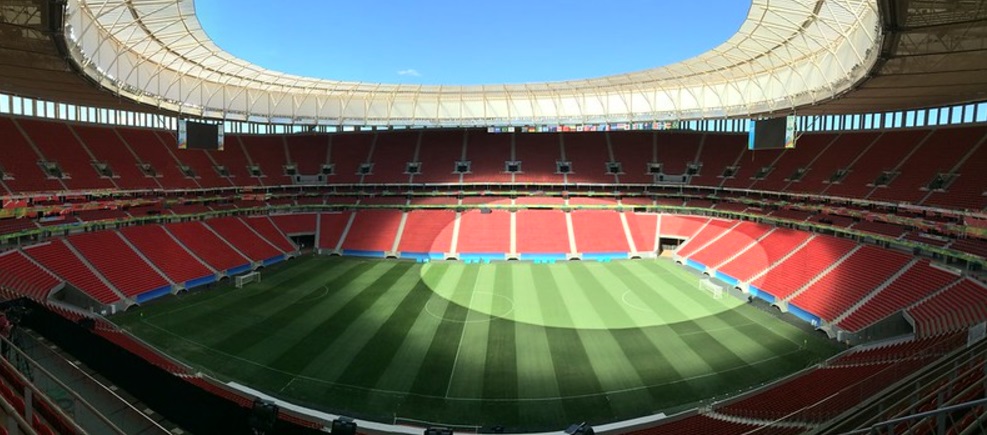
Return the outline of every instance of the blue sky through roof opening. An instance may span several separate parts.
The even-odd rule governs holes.
[[[552,81],[587,78],[641,70],[673,63],[705,52],[734,35],[745,18],[751,3],[741,0],[672,1],[668,0],[626,0],[617,2],[552,0],[479,2],[446,0],[336,1],[332,0],[240,1],[196,0],[197,15],[207,33],[221,47],[234,55],[270,69],[305,76],[339,80],[393,83],[442,84],[483,84]]]

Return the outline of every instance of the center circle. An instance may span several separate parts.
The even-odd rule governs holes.
[[[536,264],[524,262],[494,262],[483,264],[466,264],[458,262],[432,262],[421,266],[420,275],[423,282],[438,296],[471,312],[465,317],[447,318],[443,301],[433,298],[424,306],[428,314],[441,320],[462,323],[488,322],[496,318],[540,326],[579,329],[615,329],[642,328],[687,322],[733,309],[742,302],[733,298],[715,299],[712,294],[699,288],[699,276],[670,261],[648,261],[628,260],[608,263],[586,262],[561,262],[554,264]]]

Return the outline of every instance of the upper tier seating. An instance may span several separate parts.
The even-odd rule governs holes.
[[[66,189],[59,180],[47,178],[38,163],[42,158],[21,132],[14,120],[4,117],[0,117],[0,140],[3,144],[4,153],[0,153],[0,167],[3,171],[4,176],[3,183],[11,192],[8,193],[57,191]]]
[[[183,222],[164,225],[164,228],[189,249],[200,259],[208,264],[214,269],[221,271],[246,265],[250,263],[248,259],[232,248],[219,236],[208,228],[201,222]]]
[[[169,285],[168,281],[156,271],[128,245],[124,241],[116,231],[101,231],[71,236],[66,241],[73,246],[106,278],[120,291],[127,296],[135,296],[148,291],[158,289]]]
[[[648,173],[648,163],[655,163],[655,133],[634,131],[625,134],[607,133],[615,161],[621,163],[623,173],[618,176],[619,183],[654,183],[654,176]]]
[[[365,177],[363,183],[408,183],[411,178],[407,172],[407,164],[413,161],[420,136],[420,132],[414,131],[397,131],[390,134],[378,135],[373,152],[373,172]]]
[[[328,157],[329,146],[332,136],[312,134],[301,134],[299,135],[291,135],[285,136],[286,148],[288,156],[288,162],[295,165],[299,174],[310,176],[321,174],[323,165],[329,162]]]
[[[259,178],[260,183],[270,186],[283,185],[290,185],[294,182],[285,174],[284,167],[288,162],[287,150],[284,136],[245,136],[240,136],[244,152],[251,163],[259,168],[263,176]]]
[[[467,183],[487,181],[494,182],[511,182],[513,178],[510,173],[505,172],[505,162],[511,160],[512,152],[512,134],[490,134],[480,131],[469,131],[465,155],[465,160],[469,161],[471,173],[463,175],[463,181]],[[523,164],[522,171],[526,168]]]
[[[212,274],[210,270],[181,246],[159,225],[146,225],[121,228],[120,232],[142,253],[174,282],[179,283],[208,276]]]
[[[153,188],[179,189],[291,184],[293,180],[284,173],[284,165],[294,164],[302,175],[320,175],[324,164],[334,165],[334,173],[328,176],[328,183],[454,183],[501,182],[650,183],[656,179],[649,171],[650,164],[659,164],[662,176],[681,176],[692,162],[699,165],[699,172],[687,181],[694,185],[802,192],[978,210],[987,206],[985,187],[987,146],[983,146],[987,131],[983,126],[805,134],[795,150],[746,151],[744,134],[647,131],[594,132],[577,134],[527,133],[493,134],[479,129],[284,135],[268,136],[229,134],[225,151],[177,150],[174,132],[101,126],[35,119],[0,119],[0,134],[9,153],[0,157],[0,165],[7,176],[2,186],[15,193],[72,189]],[[37,163],[40,159],[55,162],[70,176],[63,180],[47,179]],[[925,188],[937,174],[954,173],[958,175],[942,191],[928,192]],[[92,162],[108,162],[115,178],[99,177]],[[471,174],[454,174],[456,161],[471,161]],[[515,175],[505,172],[505,161],[520,160],[522,171]],[[884,171],[893,171],[886,188],[872,185]],[[556,161],[570,161],[570,175],[557,174]],[[420,175],[406,174],[407,162],[421,162]],[[608,162],[620,162],[622,174],[607,174]],[[143,162],[158,176],[152,178],[137,168]],[[846,176],[831,184],[830,180],[838,170],[846,170]],[[255,177],[246,170],[252,165],[260,168],[263,176]],[[725,168],[736,166],[736,174],[724,177]],[[770,168],[761,180],[753,179],[762,168]],[[363,164],[369,164],[369,174],[359,174]],[[229,176],[218,174],[217,166],[224,166]],[[185,176],[179,167],[187,167],[194,176]],[[792,181],[801,169],[803,178]]]
[[[895,170],[900,173],[884,188],[876,189],[868,198],[883,201],[917,203],[927,196],[928,192],[925,188],[938,173],[950,173],[960,160],[984,135],[987,130],[982,127],[973,128],[940,128],[933,131],[921,144],[916,151],[908,157],[900,167]]]
[[[418,160],[421,164],[421,173],[412,180],[417,183],[454,183],[459,182],[460,176],[454,173],[456,161],[462,160],[466,133],[460,130],[443,131],[439,130],[433,131],[429,130],[422,133],[421,144],[418,154]]]
[[[44,244],[25,248],[24,252],[38,262],[93,298],[100,303],[109,304],[114,303],[120,300],[119,295],[112,290],[65,245],[64,239],[57,239]]]
[[[545,133],[539,135],[531,134],[514,134],[515,160],[521,161],[521,172],[515,175],[515,181],[521,183],[531,182],[536,183],[561,183],[563,179],[562,175],[557,173],[557,161],[561,160],[561,134]],[[591,168],[586,168],[588,172]]]
[[[154,178],[146,177],[138,167],[138,161],[126,143],[122,141],[114,129],[99,127],[78,125],[72,128],[82,141],[86,148],[91,151],[95,160],[107,163],[115,176],[114,181],[117,186],[123,189],[151,189],[160,187]]]
[[[18,121],[33,143],[47,160],[57,162],[65,176],[62,180],[68,189],[73,190],[98,189],[109,189],[117,187],[109,178],[100,177],[92,163],[93,159],[88,150],[79,142],[67,123],[46,121],[34,119],[22,119]]]
[[[175,189],[198,188],[199,184],[192,178],[186,177],[180,170],[179,162],[168,146],[162,142],[161,138],[151,130],[144,130],[121,128],[116,128],[119,134],[140,161],[148,164],[158,176],[158,182],[165,187]]]
[[[334,173],[328,177],[330,183],[358,183],[361,179],[359,172],[361,165],[368,162],[369,154],[376,135],[367,133],[353,133],[333,136],[329,153],[331,162],[334,166]]]
[[[880,132],[867,131],[863,132],[842,133],[832,142],[828,144],[816,144],[820,148],[809,148],[805,151],[812,153],[818,152],[807,168],[806,172],[800,181],[790,183],[786,190],[790,192],[800,192],[818,194],[829,187],[831,177],[839,170],[847,169],[855,158],[870,144],[880,136]],[[801,138],[800,145],[797,149],[801,148]]]
[[[570,162],[572,171],[566,178],[569,183],[614,183],[616,179],[614,175],[607,173],[607,167],[606,163],[610,161],[609,153],[605,133],[585,133],[587,134],[562,135],[566,160]]]

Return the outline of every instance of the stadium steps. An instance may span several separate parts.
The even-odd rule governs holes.
[[[269,214],[257,219],[264,219],[269,223],[270,227],[269,228],[273,231],[271,235],[272,236],[276,234],[281,237],[290,244],[292,248],[291,251],[285,251],[286,254],[294,252],[298,252],[299,248],[277,224],[274,220]],[[273,243],[275,242],[269,239],[267,240]],[[261,235],[259,231],[254,231]]]
[[[43,154],[33,139],[15,117],[10,119],[12,123],[28,145],[32,148],[40,160],[53,161]],[[62,190],[66,191],[70,190],[62,178],[56,178],[57,182],[62,186]]]
[[[751,249],[759,245],[760,242],[774,232],[778,228],[773,228],[766,232],[743,248],[739,250],[715,266],[713,270],[717,270],[723,266],[729,263],[738,257],[749,251]]]
[[[372,139],[369,148],[368,154],[366,158],[362,163],[373,164],[373,159],[374,153],[378,139],[379,135],[378,131],[374,131]],[[358,182],[360,184],[364,184],[366,174],[360,174]],[[339,247],[337,248],[341,253],[342,245],[342,240],[345,240],[345,233],[344,236],[341,240]]]
[[[72,135],[89,157],[91,162],[102,161],[110,165],[110,162],[98,159],[91,149],[86,144],[86,142],[80,134],[70,124],[66,124],[66,128]],[[116,178],[120,177],[120,171],[110,166],[110,170],[114,173],[115,177],[105,177],[113,186],[113,188],[118,190],[122,187],[117,182]]]
[[[564,213],[568,238],[569,251],[570,255],[577,255],[579,251],[577,248],[574,227],[573,228],[572,213]],[[566,205],[568,205],[568,200],[566,200]]]
[[[859,152],[855,158],[846,165],[843,166],[843,169],[848,169],[848,172],[852,172],[854,170],[857,163],[874,145],[880,141],[885,132],[881,131],[862,149]],[[832,183],[827,183],[823,189],[823,190],[818,193],[823,196],[834,184]],[[811,165],[810,168],[811,171]]]
[[[249,263],[255,262],[248,256],[239,249],[232,243],[225,238],[205,221],[201,221],[200,223],[203,228],[212,233],[220,240]]]
[[[818,424],[801,421],[786,420],[782,421],[776,420],[758,419],[738,416],[711,411],[703,414],[705,416],[714,419],[728,422],[748,425],[752,425],[776,428],[783,428],[802,429],[809,430],[818,427]]]
[[[626,212],[621,212],[619,215],[622,227],[629,249],[632,254],[637,254],[638,250],[631,232]]]
[[[830,321],[831,324],[838,324],[870,301],[885,289],[892,285],[897,279],[919,262],[919,258],[913,258],[909,263],[896,272],[883,283],[859,300],[852,306],[843,313]]]
[[[936,129],[930,129],[922,139],[916,144],[910,150],[890,171],[894,172],[900,170],[905,164],[929,139],[935,133]],[[884,189],[891,188],[888,186],[883,187],[877,186],[873,186],[871,189],[863,198],[869,198],[880,189]],[[894,180],[892,180],[892,185]]]
[[[342,252],[342,247],[352,227],[358,213],[351,213],[351,214],[335,247],[334,248],[334,252]]]
[[[154,165],[149,162],[143,160],[117,128],[112,128],[112,131],[127,150],[131,154],[138,164],[148,164],[157,171],[158,176],[154,177],[150,177],[159,188],[163,189],[167,188],[161,183],[160,177],[161,178],[163,168],[155,168]]]
[[[462,213],[457,211],[454,219],[453,228],[453,232],[451,240],[450,248],[450,252],[454,255],[458,253],[458,245],[460,232],[461,222]]]
[[[395,235],[395,237],[392,243],[390,251],[392,253],[398,252],[398,248],[400,244],[407,222],[409,213],[407,211],[403,211]]]
[[[699,228],[699,229],[690,236],[686,241],[679,245],[676,251],[680,251],[691,243],[695,239],[695,235],[701,233],[712,221],[712,219],[707,219]],[[661,223],[663,214],[659,214],[658,221],[658,230],[656,233],[656,245],[657,247],[660,237]]]
[[[161,227],[167,235],[170,238],[188,254],[195,259],[209,270],[214,274],[218,274],[220,272],[215,269],[207,262],[200,257],[192,250],[187,246],[177,237],[173,234],[169,230],[166,226],[162,225]]]
[[[118,230],[112,230],[113,233],[119,238],[143,261],[153,270],[167,282],[173,286],[176,284],[167,274],[145,256],[143,252],[138,248]]]
[[[509,256],[515,258],[519,257],[517,250],[517,212],[510,212],[510,236],[509,245],[510,249]],[[514,199],[511,200],[511,206],[516,204]],[[513,145],[512,148],[513,151]]]
[[[852,255],[862,248],[865,245],[857,245],[846,253],[832,264],[815,276],[794,292],[783,299],[785,302],[789,302],[794,299],[838,267]]]
[[[804,248],[814,239],[817,237],[814,233],[793,249],[790,252],[771,264],[763,270],[750,277],[747,281],[748,284],[756,281],[771,271],[776,266],[784,262]]]
[[[70,243],[64,239],[59,240],[52,243],[62,243],[68,250],[72,252],[81,263],[98,279],[117,296],[120,300],[127,301],[131,301],[131,299],[124,294],[121,290],[116,287],[101,273]]]
[[[314,246],[316,253],[320,249],[319,242],[321,239],[321,221],[322,213],[316,213],[315,234],[314,233],[315,246]]]
[[[987,134],[985,134],[977,143],[973,145],[963,157],[951,168],[950,173],[963,175],[960,172],[964,165],[978,150],[981,147],[987,142]],[[925,205],[926,201],[938,192],[931,190],[916,204]],[[948,194],[949,186],[947,186],[946,190]],[[956,184],[956,179],[955,181],[950,184]]]
[[[829,150],[830,147],[835,143],[837,143],[842,133],[836,133],[828,143],[824,146],[810,159],[804,164],[800,167],[807,168],[812,168],[814,163]],[[801,182],[797,181],[787,181],[784,185],[779,191],[788,192],[793,185],[797,185]]]
[[[743,221],[737,221],[737,222],[711,239],[710,240],[693,251],[689,258],[702,251],[708,247],[713,245],[728,234],[735,230]],[[701,233],[702,229],[700,231],[694,234],[690,241],[694,240],[695,236]],[[702,227],[705,228],[713,220],[711,220]],[[678,248],[680,250],[686,245],[684,244]]]
[[[245,227],[259,238],[277,251],[287,255],[289,252],[284,250],[275,243],[267,238],[252,225],[247,222],[244,217],[240,217],[236,219],[238,219],[244,227]],[[269,219],[269,216],[265,216],[264,219]],[[283,238],[284,236],[282,233],[281,235]],[[273,223],[270,224],[273,226]]]

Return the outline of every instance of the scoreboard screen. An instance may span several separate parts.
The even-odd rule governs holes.
[[[184,120],[179,120],[178,125],[178,145],[179,149],[223,150],[224,137],[222,124],[210,124]]]
[[[795,147],[795,116],[756,120],[751,120],[748,147],[751,150],[766,149],[789,149]]]

